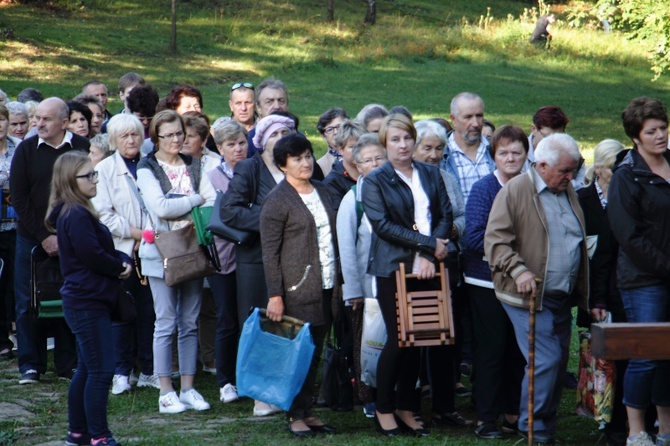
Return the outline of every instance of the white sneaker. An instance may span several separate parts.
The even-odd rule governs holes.
[[[626,445],[629,446],[654,446],[654,443],[650,436],[644,431],[635,436],[627,438]]]
[[[159,413],[178,413],[182,412],[186,410],[186,406],[181,402],[175,391],[173,391],[165,395],[159,397]]]
[[[160,385],[158,377],[156,374],[148,375],[141,373],[137,382],[137,387],[152,387],[160,390]]]
[[[112,394],[117,395],[122,394],[128,392],[132,389],[129,380],[129,376],[119,375],[114,375],[113,377],[112,390]]]
[[[282,411],[283,410],[274,405],[266,403],[261,401],[255,400],[254,408],[253,411],[253,415],[259,417],[271,415]]]
[[[223,386],[225,387],[220,388],[220,401],[224,403],[229,403],[238,400],[239,398],[236,387],[229,383]]]
[[[209,410],[210,406],[198,392],[194,389],[190,389],[190,390],[186,392],[180,391],[179,401],[180,401],[186,409],[192,409],[200,411]]]

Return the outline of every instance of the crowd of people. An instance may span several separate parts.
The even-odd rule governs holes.
[[[70,378],[67,445],[118,445],[106,422],[108,396],[131,392],[133,386],[157,388],[159,413],[211,409],[195,385],[197,366],[216,376],[221,403],[237,401],[236,360],[240,330],[253,307],[265,308],[268,319],[279,322],[285,314],[308,322],[316,349],[304,384],[286,414],[289,432],[301,438],[338,432],[313,411],[318,365],[330,330],[348,358],[356,396],[382,436],[429,436],[429,425],[471,427],[479,439],[501,439],[506,434],[529,435],[529,306],[535,301],[534,438],[537,443],[554,444],[558,422],[557,413],[566,377],[574,305],[579,307],[583,325],[604,321],[670,322],[670,164],[667,111],[659,100],[644,97],[633,99],[621,116],[632,150],[609,138],[596,146],[593,166],[586,166],[576,141],[565,132],[570,119],[558,106],[543,106],[533,115],[529,135],[518,125],[496,125],[485,119],[484,99],[471,92],[458,93],[451,101],[448,120],[438,117],[416,121],[408,108],[368,104],[352,119],[344,109],[333,107],[321,114],[316,127],[329,149],[317,160],[311,143],[299,130],[299,118],[289,111],[288,88],[278,79],[232,84],[229,99],[231,115],[209,123],[199,89],[189,85],[176,86],[163,98],[135,72],[119,78],[118,93],[125,106],[115,115],[108,110],[109,88],[99,81],[88,82],[73,100],[42,97],[36,89],[24,89],[13,102],[0,90],[0,185],[3,189],[0,255],[4,263],[0,280],[0,360],[13,359],[11,332],[16,334],[20,384],[36,384],[47,370],[46,337],[55,337],[54,365],[57,375]],[[619,376],[612,420],[603,428],[609,445],[670,446],[670,362],[650,360],[617,361]],[[448,268],[457,343],[449,346],[398,347],[395,274],[402,262],[418,279],[407,283],[409,291],[440,288],[436,274],[442,261]],[[208,277],[169,285],[154,235],[188,226],[191,210],[215,204],[222,223],[246,235],[240,245],[215,235],[219,269]],[[31,311],[31,269],[36,251],[59,259],[64,282],[61,291],[64,318],[36,319]],[[360,355],[366,297],[377,299],[388,337],[379,357],[374,388],[362,381]],[[137,317],[131,322],[112,319],[120,285],[132,295]],[[477,420],[468,420],[456,410],[456,397],[472,395]],[[282,410],[263,401],[254,401],[254,416],[266,416]],[[419,416],[422,396],[431,399],[430,424]],[[472,391],[461,383],[461,376],[470,376]]]

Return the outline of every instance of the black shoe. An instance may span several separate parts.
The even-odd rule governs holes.
[[[456,412],[451,413],[433,414],[432,422],[437,426],[455,426],[464,427],[469,426],[473,424],[473,422],[464,418],[461,414],[455,411]]]
[[[311,431],[319,433],[332,434],[336,434],[337,432],[337,428],[334,428],[336,427],[325,424],[321,425],[317,425],[317,426],[308,425],[308,426]]]
[[[316,435],[315,434],[311,429],[299,431],[291,429],[291,422],[289,422],[288,425],[288,429],[290,433],[300,438],[308,438],[313,437]]]
[[[518,432],[518,419],[514,422],[508,422],[503,416],[502,431],[504,433],[513,434]]]
[[[429,431],[423,428],[419,428],[415,429],[406,424],[398,415],[394,413],[394,417],[401,431],[407,433],[416,437],[427,437],[431,434]],[[419,423],[423,425],[422,421]]]
[[[19,384],[30,384],[39,383],[40,379],[40,375],[36,370],[32,369],[30,369],[25,372],[21,373],[21,378],[20,376]]]
[[[503,439],[503,434],[498,429],[494,423],[481,423],[475,430],[475,434],[478,438],[485,439]]]
[[[459,366],[459,371],[462,376],[469,377],[471,373],[472,365],[467,363],[468,362],[461,362]]]
[[[396,428],[387,430],[383,429],[376,414],[376,412],[374,418],[374,419],[377,432],[387,437],[393,438],[401,436],[401,432],[399,428],[397,426]]]
[[[0,359],[3,360],[10,360],[14,358],[14,355],[11,348],[7,348],[0,352]]]

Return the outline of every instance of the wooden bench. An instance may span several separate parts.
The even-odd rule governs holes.
[[[611,323],[607,324],[591,324],[591,346],[593,354],[598,358],[613,360],[626,359],[637,359],[670,360],[670,323]]]
[[[407,279],[417,279],[415,274],[406,274],[405,266],[402,262],[399,269],[396,273],[396,283],[397,287],[396,300],[398,319],[398,341],[400,347],[412,347],[453,345],[455,341],[454,336],[454,327],[448,276],[443,263],[440,263],[440,271],[436,275],[440,280],[440,289],[425,291],[407,291]]]

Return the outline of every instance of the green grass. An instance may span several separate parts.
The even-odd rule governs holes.
[[[301,127],[322,152],[326,147],[314,130],[317,118],[327,107],[342,106],[353,115],[368,102],[407,106],[419,118],[448,115],[450,99],[461,90],[477,91],[485,99],[487,116],[497,124],[516,123],[529,130],[532,113],[543,104],[560,105],[572,119],[568,131],[579,140],[587,155],[599,140],[610,137],[626,141],[618,116],[632,96],[653,95],[667,102],[670,86],[667,77],[653,83],[645,53],[616,33],[606,35],[596,30],[572,28],[559,21],[551,51],[542,51],[527,43],[535,17],[523,1],[453,1],[446,6],[436,1],[378,2],[378,25],[363,27],[364,1],[336,1],[336,22],[325,22],[325,2],[313,0],[272,2],[261,0],[212,2],[205,0],[179,2],[179,54],[169,56],[169,6],[165,1],[82,1],[61,0],[48,9],[17,5],[3,6],[0,27],[14,30],[15,39],[0,41],[0,87],[13,96],[26,86],[35,86],[47,95],[74,96],[88,79],[101,79],[113,88],[121,74],[137,70],[164,95],[172,85],[186,81],[199,87],[205,95],[205,111],[213,117],[227,115],[228,86],[241,78],[255,82],[272,75],[284,80],[290,91],[291,109],[301,117]],[[120,109],[119,101],[110,103],[111,110]]]
[[[190,411],[173,415],[159,415],[157,406],[158,392],[154,389],[135,389],[132,393],[118,396],[110,395],[108,411],[110,427],[117,438],[125,445],[160,446],[193,446],[223,444],[266,445],[270,444],[295,445],[306,443],[292,437],[287,431],[283,415],[257,419],[251,416],[253,403],[245,399],[239,402],[224,405],[218,402],[218,388],[214,376],[198,372],[195,385],[212,405],[212,410],[201,412]],[[0,420],[0,445],[13,446],[34,445],[62,441],[67,429],[67,393],[68,381],[56,378],[53,373],[47,373],[40,384],[19,387],[15,360],[0,365],[0,415],[3,403],[12,402],[26,407],[35,415],[30,421]],[[408,437],[392,440],[382,437],[375,432],[371,421],[363,416],[361,408],[356,407],[354,412],[335,412],[320,408],[317,413],[323,420],[338,427],[341,433],[334,436],[319,436],[313,443],[332,445],[350,444],[363,445],[444,445],[463,446],[478,444],[495,446],[523,444],[516,436],[506,436],[505,440],[487,441],[475,439],[472,429],[453,428],[447,429],[433,429],[430,438],[416,439]],[[601,439],[594,421],[579,417],[575,413],[575,391],[565,389],[560,412],[558,437],[564,445],[594,445]],[[457,399],[458,410],[469,418],[474,418],[474,411],[468,399]],[[577,365],[576,342],[573,342],[570,369],[575,372]],[[430,404],[424,399],[423,404],[424,419],[430,419]]]
[[[15,39],[0,40],[0,87],[13,97],[25,87],[37,87],[47,96],[73,97],[87,80],[100,79],[114,90],[119,77],[129,71],[139,71],[164,96],[172,85],[189,81],[204,92],[205,110],[212,118],[227,115],[228,90],[234,81],[247,80],[257,83],[268,75],[283,79],[290,91],[290,109],[301,117],[301,128],[322,152],[326,147],[314,128],[319,115],[330,106],[343,106],[353,117],[364,104],[406,105],[417,118],[448,116],[451,97],[464,90],[480,93],[486,104],[486,116],[497,124],[516,123],[529,130],[532,113],[542,105],[560,105],[572,119],[567,131],[578,139],[588,161],[597,142],[609,136],[628,143],[621,128],[620,113],[631,98],[642,95],[654,96],[670,104],[670,83],[667,76],[653,83],[648,61],[642,50],[616,33],[608,35],[593,29],[574,29],[559,21],[551,50],[545,52],[527,43],[535,18],[527,2],[508,0],[465,0],[448,2],[423,0],[378,2],[378,25],[362,26],[365,3],[359,0],[336,0],[335,23],[326,22],[324,0],[183,0],[179,2],[179,54],[169,56],[170,10],[166,0],[80,0],[53,0],[48,3],[0,5],[0,29],[12,29]],[[286,432],[281,416],[266,420],[250,419],[251,402],[223,406],[217,403],[218,390],[213,377],[201,375],[195,383],[214,407],[210,412],[158,417],[155,391],[141,389],[130,395],[110,398],[110,426],[126,444],[151,445],[256,444],[297,444]],[[66,428],[66,383],[49,374],[39,386],[17,386],[16,362],[0,366],[0,403],[18,401],[36,415],[30,420],[0,420],[0,444],[30,445],[62,439]],[[374,433],[370,422],[358,412],[335,414],[325,411],[323,417],[342,429],[342,435],[318,438],[321,444],[389,444]],[[574,415],[574,391],[566,391],[560,413],[559,438],[567,445],[590,445],[598,443],[597,424]],[[476,441],[470,431],[451,429],[421,440],[404,438],[392,443],[429,445],[514,444],[516,439],[494,442]],[[467,401],[460,401],[459,410],[471,417],[474,413]],[[570,6],[557,10],[559,18],[568,16]],[[118,111],[121,102],[112,100],[109,110]],[[576,352],[572,348],[571,369],[576,370]]]

